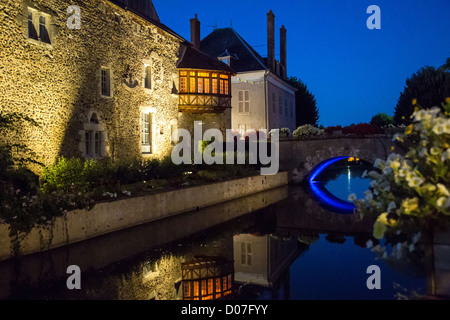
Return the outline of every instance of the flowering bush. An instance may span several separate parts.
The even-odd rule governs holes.
[[[269,131],[269,136],[270,136],[275,132],[279,132],[279,136],[282,137],[280,136],[288,137],[292,134],[291,133],[290,129],[285,127],[286,128],[277,129],[273,129]]]
[[[357,124],[352,124],[341,129],[344,134],[358,134],[362,135],[367,134],[380,134],[385,133],[383,129],[375,125],[367,123],[361,123]]]
[[[337,131],[342,130],[342,126],[340,125],[336,125],[338,126],[329,126],[324,129],[327,134],[331,134],[335,131]]]
[[[447,219],[450,215],[450,193],[447,187],[450,180],[450,98],[447,98],[442,110],[437,107],[427,110],[422,110],[417,107],[412,116],[413,123],[406,127],[404,133],[395,135],[393,139],[403,145],[408,150],[405,156],[394,153],[390,154],[386,161],[378,159],[374,165],[377,170],[367,173],[371,180],[371,188],[365,192],[365,199],[355,201],[360,212],[364,215],[372,215],[376,217],[373,229],[374,238],[380,239],[384,237],[386,232],[394,230],[398,233],[412,227],[424,228],[430,220],[441,218]]]
[[[317,136],[322,135],[324,134],[324,130],[318,128],[310,124],[306,124],[299,127],[295,130],[294,129],[293,136],[296,138],[307,138],[313,136]]]

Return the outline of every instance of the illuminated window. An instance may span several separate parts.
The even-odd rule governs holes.
[[[195,77],[196,76],[196,72],[195,71],[191,71],[190,74],[191,77]]]
[[[229,93],[229,81],[225,81],[224,84],[224,94],[228,95]]]
[[[190,80],[190,90],[188,90],[192,93],[195,93],[196,91],[196,79],[195,77],[191,77]]]
[[[141,112],[141,152],[144,154],[148,154],[152,152],[151,148],[152,136],[152,114],[147,112]]]
[[[238,95],[239,103],[239,107],[238,109],[239,113],[249,113],[250,102],[249,99],[249,90],[239,90]]]
[[[180,80],[180,92],[184,93],[187,92],[187,78],[185,77],[181,77]]]
[[[198,93],[203,93],[204,88],[203,83],[204,85],[204,78],[198,78],[197,81]]]
[[[204,81],[204,92],[206,93],[210,93],[210,85],[209,78],[205,78]]]
[[[218,79],[214,79],[213,77],[212,82],[212,92],[213,94],[217,94],[218,92]]]

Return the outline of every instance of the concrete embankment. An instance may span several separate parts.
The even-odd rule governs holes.
[[[0,225],[0,260],[10,259],[15,254],[24,255],[41,252],[75,243],[110,233],[194,210],[268,190],[288,184],[288,172],[281,172],[272,176],[256,176],[182,189],[115,201],[98,203],[90,210],[76,210],[67,212],[65,216],[55,218],[53,224],[47,227],[34,227],[30,233],[21,236],[18,252],[13,250],[14,241],[9,235],[9,225]]]

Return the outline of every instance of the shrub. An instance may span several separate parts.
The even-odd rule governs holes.
[[[380,239],[384,237],[386,232],[391,231],[402,233],[409,229],[414,229],[421,231],[428,226],[431,221],[441,218],[448,222],[450,215],[450,192],[447,187],[450,180],[450,150],[448,142],[450,138],[450,97],[443,106],[444,112],[438,107],[427,110],[421,110],[417,108],[412,117],[413,123],[407,126],[403,134],[398,134],[393,138],[408,150],[405,156],[393,153],[384,161],[379,159],[375,162],[375,166],[379,171],[372,171],[368,174],[371,179],[371,189],[365,192],[365,199],[356,201],[358,208],[363,214],[375,217],[376,221],[373,228],[374,237]]]
[[[336,125],[338,126],[329,126],[323,130],[326,132],[324,133],[331,134],[333,133],[333,131],[342,130],[342,126],[340,125]]]
[[[80,158],[73,158],[67,159],[63,157],[60,157],[55,165],[45,168],[43,172],[41,185],[42,191],[47,192],[51,192],[56,190],[69,191],[74,188],[81,189],[85,190],[86,184],[83,174],[84,165]]]
[[[309,137],[322,135],[324,134],[324,130],[318,128],[310,124],[306,124],[299,127],[293,132],[293,136],[296,138],[307,138]]]
[[[381,128],[386,127],[387,127],[394,124],[394,121],[393,116],[390,116],[385,113],[378,113],[377,115],[373,116],[370,122],[370,124],[374,125]]]
[[[342,129],[343,134],[356,134],[360,135],[369,134],[380,134],[385,133],[383,129],[371,124],[365,123],[360,123],[358,124],[352,124],[343,128]]]

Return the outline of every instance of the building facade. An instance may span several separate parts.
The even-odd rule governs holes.
[[[285,81],[287,76],[286,61],[286,30],[283,25],[280,30],[280,46],[281,58],[279,62],[275,58],[274,16],[271,10],[267,15],[268,49],[268,58],[263,58],[232,28],[216,29],[201,41],[191,39],[191,43],[199,43],[199,50],[217,58],[232,68],[237,73],[232,78],[232,110],[231,114],[232,128],[242,134],[250,130],[289,128],[292,132],[295,128],[295,93],[296,89]],[[191,23],[191,35],[195,37],[196,33],[195,28]]]
[[[53,164],[59,156],[93,159],[109,157],[114,160],[141,158],[160,158],[169,155],[175,142],[171,135],[177,127],[193,127],[193,121],[211,110],[200,110],[195,116],[180,106],[180,72],[177,66],[190,43],[161,23],[151,1],[108,0],[28,0],[16,1],[8,0],[1,6],[0,25],[0,110],[4,112],[19,112],[34,119],[40,127],[25,127],[18,142],[25,143],[38,154],[40,161],[47,165]],[[219,123],[225,129],[227,125],[224,108],[214,112],[213,120],[207,117],[202,121]]]

